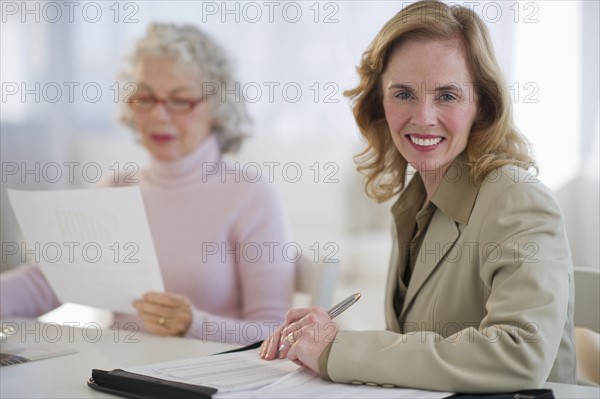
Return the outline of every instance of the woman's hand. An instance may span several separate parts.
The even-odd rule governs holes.
[[[324,309],[315,307],[311,308],[292,309],[287,313],[285,324],[276,329],[273,335],[262,343],[260,357],[267,360],[271,360],[275,358],[286,358],[298,364],[310,368],[319,374],[319,358],[328,345],[334,341],[339,329]]]
[[[142,299],[134,301],[133,305],[138,311],[139,316],[143,319],[145,327],[147,330],[158,335],[167,336],[182,336],[187,332],[191,325],[192,319],[192,312],[190,302],[187,297],[167,292],[149,292],[144,295]]]

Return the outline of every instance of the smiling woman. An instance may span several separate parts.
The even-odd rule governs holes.
[[[444,391],[467,392],[511,391],[538,387],[545,381],[575,383],[575,356],[573,340],[573,268],[564,229],[563,218],[551,191],[537,180],[527,142],[513,125],[508,92],[499,70],[487,30],[482,20],[470,8],[433,1],[419,1],[403,9],[385,24],[364,53],[358,70],[360,79],[358,87],[346,93],[353,99],[354,116],[368,147],[356,158],[366,177],[366,194],[380,201],[401,193],[391,210],[395,225],[385,298],[386,331],[340,331],[323,309],[298,309],[288,312],[285,325],[276,330],[271,340],[264,341],[260,356],[267,360],[282,356],[320,373],[323,378],[338,382],[392,385]]]
[[[428,201],[439,185],[439,176],[444,174],[451,162],[466,148],[470,131],[477,113],[477,98],[475,93],[471,93],[469,85],[472,81],[460,41],[410,41],[397,46],[392,52],[387,68],[382,76],[383,105],[392,140],[400,154],[422,177],[426,188]]]

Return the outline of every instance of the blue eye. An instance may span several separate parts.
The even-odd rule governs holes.
[[[458,100],[456,99],[458,98],[451,94],[446,93],[441,95],[440,94],[439,100],[440,98],[440,101],[448,102],[452,102]]]
[[[397,98],[403,101],[407,101],[411,99],[412,98],[412,94],[408,92],[401,92],[397,94],[396,97]]]

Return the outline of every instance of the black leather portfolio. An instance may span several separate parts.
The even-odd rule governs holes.
[[[108,371],[93,369],[92,376],[87,383],[89,387],[98,390],[127,398],[138,399],[170,399],[174,398],[189,399],[209,399],[218,391],[215,388],[188,384],[159,379],[129,372],[119,369]]]

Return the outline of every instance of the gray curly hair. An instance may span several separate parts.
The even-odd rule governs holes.
[[[148,28],[145,37],[138,41],[134,50],[128,58],[128,63],[118,76],[122,82],[137,82],[136,71],[146,56],[154,56],[168,58],[174,58],[179,65],[192,67],[199,72],[203,82],[218,87],[219,94],[223,88],[239,87],[233,77],[230,63],[223,48],[209,36],[192,25],[178,25],[162,23],[151,23]],[[233,152],[238,150],[244,138],[249,136],[248,128],[250,123],[250,119],[247,113],[243,96],[235,96],[234,100],[221,95],[211,95],[207,97],[211,105],[215,121],[212,129],[218,139],[222,153]],[[121,106],[120,113],[120,120],[129,127],[135,129],[133,112],[124,100]],[[131,88],[125,84],[121,87]]]

